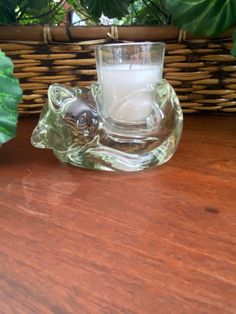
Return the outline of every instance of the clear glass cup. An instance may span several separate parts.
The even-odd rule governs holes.
[[[165,47],[163,43],[154,43],[145,42],[141,43],[129,43],[101,45],[96,48],[96,59],[97,65],[98,83],[100,87],[100,92],[98,104],[100,115],[105,127],[109,130],[113,132],[122,128],[122,133],[133,131],[137,132],[137,125],[139,130],[142,123],[142,129],[146,126],[144,124],[150,124],[150,117],[152,114],[152,106],[155,96],[154,85],[162,79],[163,69],[163,64]],[[150,128],[148,125],[145,128]]]

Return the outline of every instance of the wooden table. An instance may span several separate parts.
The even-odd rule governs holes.
[[[208,313],[236,313],[236,116],[187,116],[180,145],[173,159],[165,165],[155,169],[139,173],[119,173],[91,171],[60,164],[50,151],[35,149],[30,144],[30,136],[37,119],[21,119],[17,138],[3,146],[0,153],[0,313],[27,314],[53,313],[58,314],[90,314],[99,313],[109,314]]]

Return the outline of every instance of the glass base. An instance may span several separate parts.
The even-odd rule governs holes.
[[[154,149],[148,152],[140,153],[129,153],[106,146],[102,145],[96,141],[86,146],[84,150],[78,150],[72,151],[67,154],[67,161],[76,166],[93,169],[106,170],[118,170],[131,172],[138,171],[146,169],[155,167],[164,163],[170,159],[174,153],[176,148],[176,135],[172,134],[166,141]],[[58,153],[54,151],[55,154],[60,160],[65,161],[58,154]],[[149,143],[147,140],[146,144],[148,147]],[[143,140],[143,145],[145,144],[145,140]],[[120,143],[121,145],[124,143]]]
[[[75,166],[86,168],[103,170],[138,171],[155,167],[164,163],[172,157],[177,147],[182,131],[183,116],[178,99],[172,87],[165,80],[161,80],[154,89],[155,95],[150,114],[144,121],[135,123],[116,122],[104,116],[98,111],[100,99],[100,89],[98,84],[93,84],[91,90],[84,90],[76,88],[68,88],[62,85],[56,84],[51,85],[48,92],[49,103],[44,109],[41,115],[39,122],[32,135],[31,142],[35,147],[52,149],[55,155],[60,161],[69,163]]]

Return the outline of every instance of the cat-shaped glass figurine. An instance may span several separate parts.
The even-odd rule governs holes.
[[[162,79],[154,85],[148,84],[121,99],[116,99],[110,112],[103,112],[103,104],[106,96],[100,83],[91,84],[91,89],[84,89],[68,87],[58,84],[52,84],[48,91],[48,104],[44,107],[37,126],[33,132],[31,142],[35,147],[52,149],[58,159],[76,166],[93,169],[110,170],[137,171],[158,166],[169,160],[176,150],[182,130],[183,117],[179,101],[174,90],[168,82]],[[148,95],[149,110],[144,119],[140,119],[137,104],[142,99]],[[136,114],[136,119],[129,119],[129,115],[133,118]]]

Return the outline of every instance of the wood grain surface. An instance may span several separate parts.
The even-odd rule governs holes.
[[[236,116],[187,116],[180,145],[173,159],[166,164],[153,170],[129,174],[92,171],[61,164],[50,151],[35,149],[30,144],[30,136],[37,119],[20,119],[17,138],[3,146],[0,151],[0,313],[7,314],[99,314],[220,313],[236,313]]]

